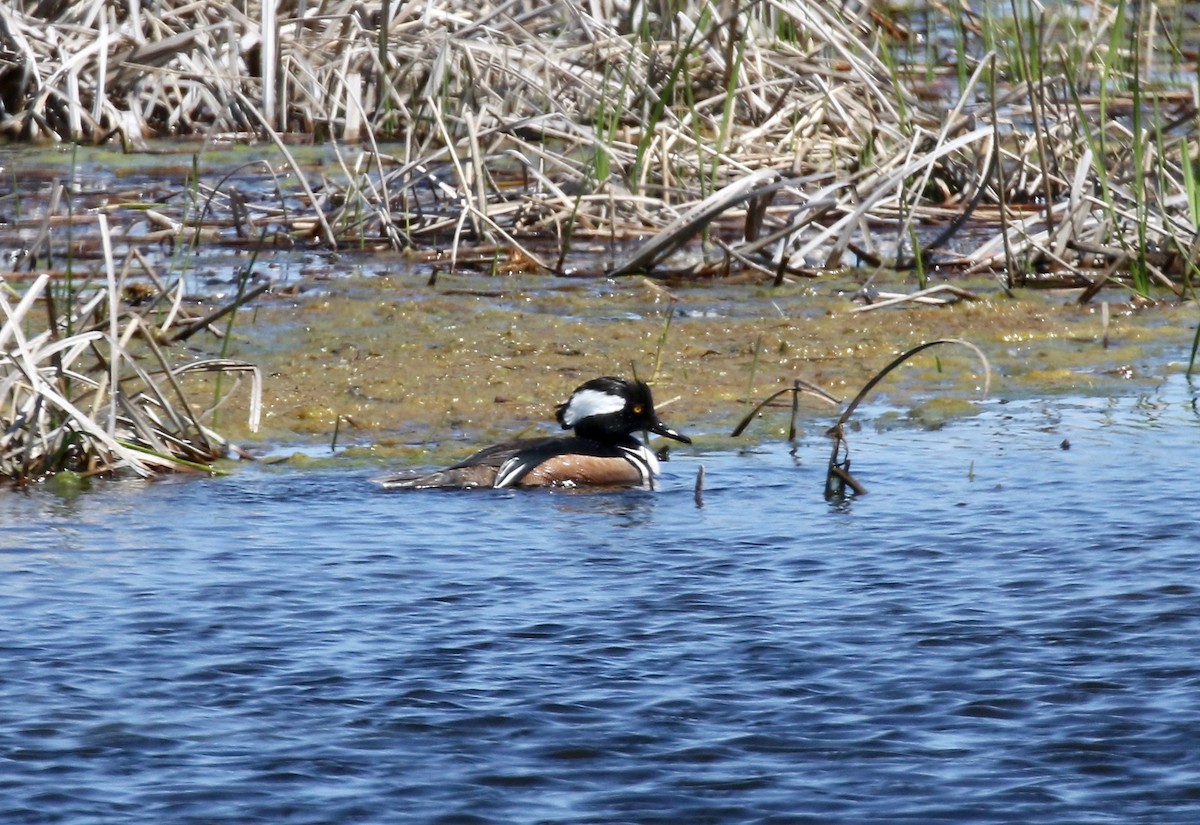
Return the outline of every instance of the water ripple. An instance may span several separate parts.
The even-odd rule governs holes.
[[[395,823],[831,823],[1190,823],[1200,818],[1200,759],[1192,742],[1200,716],[1200,582],[1196,575],[1200,528],[1184,506],[1198,492],[1190,461],[1197,423],[1182,403],[1063,401],[1048,416],[1043,405],[1012,405],[937,433],[863,431],[855,435],[856,467],[872,494],[839,508],[820,501],[822,443],[801,444],[811,467],[769,444],[752,454],[679,455],[655,494],[380,495],[357,473],[282,473],[251,468],[229,479],[122,483],[66,501],[41,492],[8,494],[0,537],[0,603],[7,628],[0,644],[0,821],[18,823]],[[709,479],[703,508],[693,505],[690,480],[702,460]],[[1131,484],[1131,468],[1154,467],[1154,489]]]

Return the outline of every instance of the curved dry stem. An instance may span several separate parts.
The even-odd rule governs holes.
[[[739,423],[731,433],[731,437],[738,437],[760,413],[763,409],[779,398],[789,393],[793,394],[793,423],[795,412],[795,404],[801,395],[808,394],[820,399],[834,406],[840,405],[840,401],[819,387],[800,379],[795,379],[792,387],[788,387],[777,391],[756,405]]]
[[[980,359],[984,372],[984,387],[982,395],[985,399],[990,389],[990,364],[981,349],[976,345],[963,339],[941,339],[921,344],[898,356],[869,380],[850,402],[836,422],[826,433],[832,436],[841,431],[842,427],[869,393],[893,370],[917,354],[932,347],[946,345],[957,345],[967,347]]]

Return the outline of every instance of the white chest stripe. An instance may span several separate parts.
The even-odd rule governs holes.
[[[654,453],[644,446],[640,445],[634,448],[622,446],[621,450],[626,453],[626,458],[638,469],[641,476],[641,482],[643,486],[649,486],[660,473],[660,465]]]
[[[563,414],[562,423],[568,428],[574,427],[582,420],[592,416],[609,414],[621,411],[625,405],[625,401],[623,397],[600,391],[588,389],[577,392],[572,395]]]

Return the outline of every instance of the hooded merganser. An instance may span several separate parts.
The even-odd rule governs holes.
[[[392,489],[607,485],[651,487],[660,467],[655,454],[633,437],[633,433],[646,430],[690,445],[691,439],[664,424],[655,413],[650,388],[642,381],[603,377],[590,380],[575,389],[568,400],[556,407],[556,419],[564,429],[572,429],[575,435],[512,441],[487,448],[449,468],[425,474],[403,474],[372,479],[385,488]]]

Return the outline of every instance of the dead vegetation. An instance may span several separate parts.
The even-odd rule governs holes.
[[[493,271],[581,275],[745,276],[774,283],[850,266],[867,268],[863,298],[877,300],[877,281],[916,283],[923,301],[932,276],[989,273],[1005,289],[1047,284],[1078,287],[1085,302],[1111,284],[1145,296],[1158,289],[1188,298],[1196,266],[1198,221],[1196,68],[1189,44],[1198,30],[1186,4],[1043,4],[1012,0],[1004,14],[971,9],[803,0],[691,0],[681,3],[591,0],[398,3],[355,0],[247,0],[203,3],[19,0],[0,6],[0,134],[11,140],[107,144],[138,153],[154,138],[199,138],[208,153],[231,143],[267,144],[286,159],[281,167],[253,161],[216,180],[198,174],[156,201],[103,207],[127,262],[137,257],[136,239],[183,244],[308,244],[318,248],[390,249],[438,257],[452,271],[463,261],[492,261]],[[213,440],[192,415],[165,411],[166,391],[147,390],[156,412],[128,413],[121,382],[145,372],[119,353],[100,358],[100,345],[115,347],[157,324],[107,300],[114,327],[67,345],[62,324],[82,308],[63,309],[32,344],[15,345],[34,301],[55,291],[39,279],[6,322],[7,388],[23,388],[4,402],[9,440],[33,416],[45,416],[49,433],[69,419],[105,448],[82,467],[145,466],[149,459],[121,452],[128,437],[165,456],[164,420],[190,462],[212,454]],[[80,405],[49,410],[45,388],[67,381],[88,389],[92,412],[108,409],[103,440],[82,423]],[[605,271],[580,269],[571,253],[581,245],[607,244],[613,264]],[[80,380],[61,359],[86,353],[113,376]],[[298,163],[292,150],[305,141],[327,146],[331,164]],[[250,174],[270,179],[269,196],[249,200],[235,184]],[[10,444],[2,471],[31,466],[34,446]],[[46,256],[34,244],[16,256],[31,270]],[[154,352],[155,370],[171,385],[178,369]],[[43,220],[80,220],[50,208]],[[63,455],[70,438],[42,453]]]
[[[164,471],[196,470],[213,473],[210,463],[235,451],[210,425],[214,413],[239,383],[222,388],[219,380],[196,383],[195,375],[248,375],[251,380],[251,430],[257,427],[262,376],[252,364],[218,357],[183,360],[167,346],[192,336],[243,302],[245,294],[211,315],[194,319],[178,302],[165,301],[166,289],[147,302],[139,289],[127,289],[124,270],[118,274],[109,254],[104,279],[91,283],[42,272],[19,294],[6,285],[0,296],[0,353],[0,476],[24,483],[67,470],[80,477],[126,475],[151,476]],[[103,215],[98,218],[106,252],[111,248]],[[198,399],[207,392],[212,402],[202,407]]]
[[[1031,281],[1098,288],[1116,278],[1142,292],[1157,285],[1180,293],[1192,275],[1197,214],[1195,69],[1185,45],[1197,28],[1183,7],[1013,3],[1002,18],[960,7],[950,18],[882,4],[789,2],[564,2],[418,3],[340,1],[104,3],[26,0],[0,8],[0,132],[14,138],[119,143],[132,151],[147,137],[196,136],[221,140],[328,141],[337,151],[337,170],[320,176],[293,163],[283,181],[301,208],[250,211],[249,224],[281,223],[290,236],[330,246],[362,244],[450,253],[488,249],[508,267],[571,274],[570,246],[581,239],[625,240],[659,231],[649,246],[616,263],[613,273],[721,274],[750,271],[775,280],[853,265],[911,272],[991,272],[1009,288]],[[239,217],[215,208],[181,217],[197,231],[206,219],[221,227]]]

